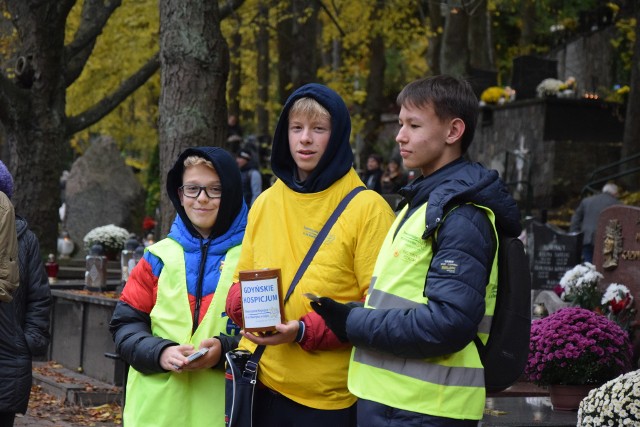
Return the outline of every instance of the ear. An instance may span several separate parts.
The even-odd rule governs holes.
[[[450,121],[449,126],[449,131],[446,140],[447,144],[453,144],[461,139],[466,127],[464,121],[459,118],[455,118]]]

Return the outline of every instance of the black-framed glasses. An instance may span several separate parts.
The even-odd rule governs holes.
[[[180,187],[179,188],[183,195],[190,198],[198,198],[202,191],[204,190],[208,198],[212,199],[217,198],[221,198],[222,194],[222,187],[218,185],[212,186],[201,186],[193,184],[187,184]]]

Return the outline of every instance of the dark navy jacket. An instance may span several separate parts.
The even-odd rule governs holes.
[[[430,302],[418,308],[410,310],[401,309],[375,310],[359,308],[353,309],[348,317],[347,330],[349,340],[356,346],[373,349],[407,358],[420,358],[440,356],[461,350],[476,336],[478,325],[485,312],[485,290],[496,249],[495,237],[490,222],[482,209],[464,203],[471,202],[490,208],[496,216],[496,225],[499,232],[509,236],[518,236],[521,230],[519,211],[515,202],[498,176],[497,171],[490,171],[478,164],[459,159],[449,164],[428,177],[421,177],[399,191],[405,198],[403,205],[409,204],[408,216],[427,201],[426,226],[422,239],[438,238],[435,244],[437,250],[425,279],[425,294]],[[452,259],[462,266],[460,273],[454,277],[438,268],[444,260]],[[454,206],[460,206],[449,213],[443,221],[446,213]]]

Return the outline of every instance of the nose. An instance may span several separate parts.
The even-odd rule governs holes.
[[[307,128],[304,128],[301,133],[300,140],[301,143],[303,143],[307,144],[312,142],[311,129]]]
[[[401,143],[405,143],[407,142],[407,138],[405,132],[402,130],[404,130],[404,126],[400,126],[396,138],[396,142]]]

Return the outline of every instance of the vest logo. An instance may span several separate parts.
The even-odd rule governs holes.
[[[399,255],[400,254],[398,250],[396,250],[393,252],[393,256],[397,258]]]
[[[454,260],[444,260],[440,265],[440,270],[453,274],[457,273],[458,265]]]

